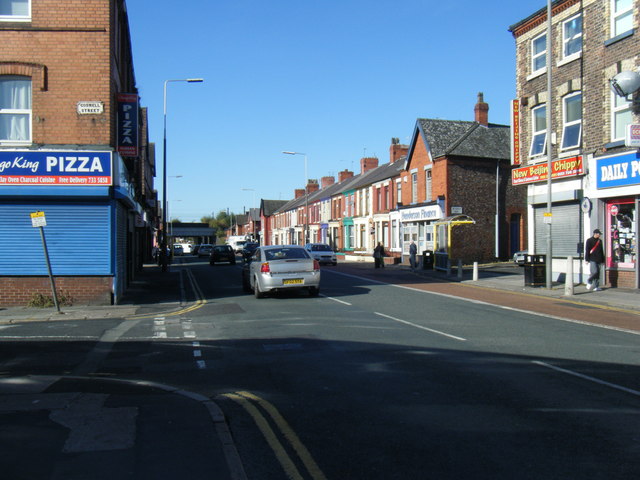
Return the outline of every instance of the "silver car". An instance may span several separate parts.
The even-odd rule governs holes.
[[[332,248],[328,244],[318,243],[310,243],[306,245],[305,244],[305,248],[313,258],[317,260],[321,264],[328,264],[337,265],[337,258],[335,253]]]
[[[262,298],[265,293],[281,290],[296,289],[307,289],[311,297],[319,294],[321,273],[318,261],[313,259],[303,247],[296,245],[275,245],[273,246],[262,246],[257,248],[248,266],[248,285],[253,291],[256,298]]]

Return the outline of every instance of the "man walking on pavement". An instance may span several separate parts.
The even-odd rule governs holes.
[[[604,263],[604,253],[601,238],[600,240],[601,232],[598,228],[593,231],[593,236],[587,239],[585,246],[585,261],[589,263],[590,269],[590,275],[587,281],[586,287],[588,290],[599,291],[603,290],[599,288],[600,270],[600,265]]]
[[[412,240],[409,248],[410,262],[410,266],[412,271],[416,271],[416,263],[417,247],[414,241]]]

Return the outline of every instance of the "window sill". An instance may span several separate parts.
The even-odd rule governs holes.
[[[544,68],[537,71],[533,73],[526,77],[526,81],[530,81],[543,75],[547,73],[547,69],[545,66]]]
[[[573,149],[571,150],[561,151],[558,156],[560,158],[564,158],[573,157],[581,155],[581,150],[579,149]]]
[[[628,31],[618,35],[604,42],[604,46],[607,47],[620,41],[626,38],[633,36],[635,31],[634,29]]]
[[[613,141],[604,145],[604,148],[607,150],[619,147],[624,147],[625,145],[625,141],[623,140],[616,140],[618,141]]]
[[[573,54],[570,56],[564,58],[557,63],[557,67],[560,67],[568,64],[582,57],[582,52],[578,52],[580,53]]]

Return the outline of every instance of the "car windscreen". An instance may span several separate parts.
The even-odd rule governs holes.
[[[314,251],[331,251],[331,247],[328,245],[312,245],[311,250]]]
[[[280,248],[276,249],[270,249],[265,251],[265,256],[267,261],[272,260],[297,259],[306,259],[310,258],[308,254],[304,249],[300,248]]]

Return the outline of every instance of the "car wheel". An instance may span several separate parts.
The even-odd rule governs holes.
[[[232,264],[230,265],[234,265],[236,264],[236,260],[237,259],[233,258],[230,263]]]
[[[313,297],[317,297],[318,296],[320,291],[319,287],[309,287],[309,295]]]
[[[264,294],[260,290],[259,284],[257,279],[255,279],[254,282],[254,295],[256,299],[260,299],[264,297]]]
[[[212,260],[210,260],[209,263],[212,267],[213,266],[215,265],[215,262]]]

